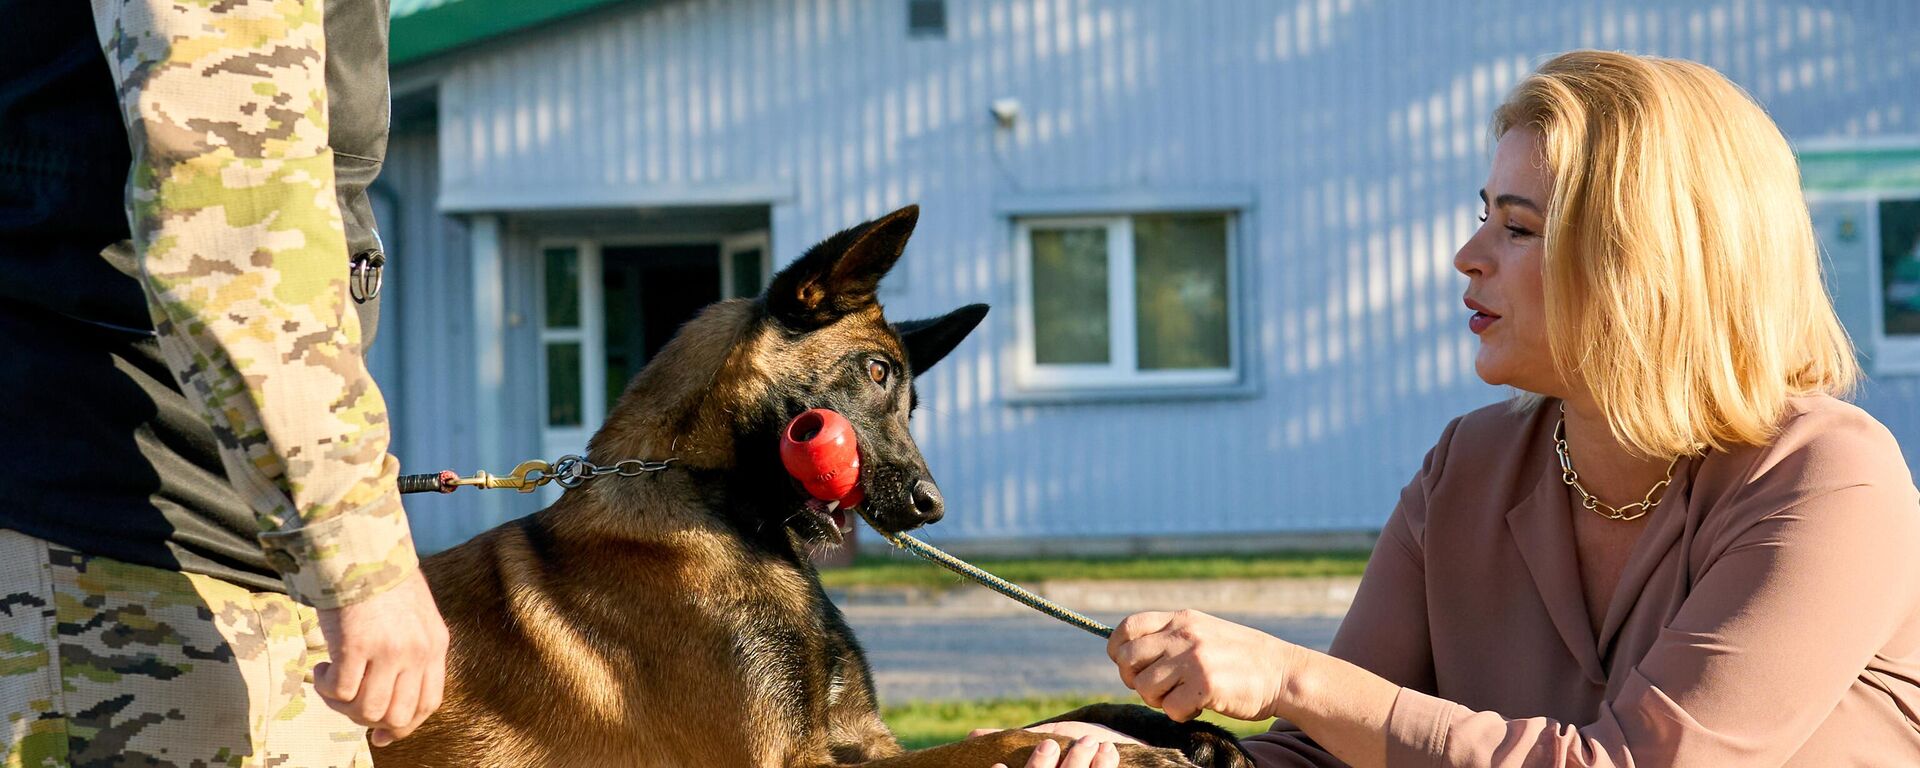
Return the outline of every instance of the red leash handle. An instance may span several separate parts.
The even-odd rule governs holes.
[[[856,436],[852,426],[845,418],[833,410],[816,408],[803,412],[790,421],[781,434],[780,455],[784,467],[815,498],[825,501],[839,501],[842,508],[857,506],[864,498],[859,486],[860,460]]]

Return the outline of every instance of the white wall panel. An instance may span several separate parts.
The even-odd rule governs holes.
[[[933,539],[1375,528],[1448,418],[1503,395],[1475,379],[1451,252],[1471,231],[1490,150],[1486,117],[1505,91],[1548,53],[1586,45],[1699,58],[1749,88],[1794,140],[1920,134],[1920,3],[1748,0],[1567,2],[950,0],[945,39],[909,38],[903,2],[697,0],[637,3],[455,54],[440,85],[439,196],[457,210],[578,207],[758,199],[772,205],[774,251],[784,261],[833,231],[911,201],[923,205],[922,223],[888,300],[895,317],[932,313],[977,300],[997,307],[975,338],[921,382],[924,404],[915,428],[951,509]],[[1170,189],[1251,190],[1245,244],[1251,300],[1244,310],[1256,396],[1162,402],[1011,403],[1007,389],[1013,334],[1011,224],[999,203],[1023,196]],[[1920,436],[1920,382],[1875,381],[1862,401],[1906,439]],[[987,104],[1002,96],[1020,99],[1023,116],[1011,132],[994,128]],[[425,149],[400,142],[396,160]]]

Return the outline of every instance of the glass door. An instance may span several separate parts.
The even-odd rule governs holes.
[[[768,233],[763,230],[735,236],[691,242],[556,240],[543,243],[539,253],[540,282],[539,335],[542,359],[542,458],[550,460],[566,454],[585,454],[587,440],[600,426],[626,386],[683,325],[707,305],[724,298],[758,296],[764,289],[771,268]],[[557,498],[560,490],[551,484],[540,491],[548,503]]]
[[[587,440],[600,424],[606,408],[607,393],[604,383],[604,318],[600,247],[593,241],[552,242],[541,248],[539,264],[542,282],[539,337],[543,364],[542,458],[549,460],[568,454],[585,454]],[[541,490],[549,503],[558,497],[559,489],[551,484]]]
[[[729,298],[738,297],[756,297],[763,292],[771,272],[771,263],[768,231],[760,230],[724,239],[721,244],[721,265],[722,295]]]

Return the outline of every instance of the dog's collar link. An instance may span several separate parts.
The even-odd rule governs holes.
[[[628,459],[604,466],[595,464],[578,455],[566,455],[553,462],[534,460],[522,462],[506,475],[494,475],[484,470],[463,478],[450,470],[429,474],[403,475],[399,477],[400,493],[432,492],[449,493],[462,486],[473,486],[484,489],[511,489],[523,493],[529,493],[551,481],[567,489],[575,488],[594,478],[611,475],[634,477],[668,470],[678,457],[661,460]]]
[[[552,479],[564,488],[574,488],[593,478],[610,475],[633,477],[664,471],[670,468],[677,458],[661,460],[626,459],[607,466],[596,465],[577,455],[565,455],[552,465]]]

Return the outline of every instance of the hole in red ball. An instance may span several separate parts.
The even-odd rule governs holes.
[[[788,427],[788,438],[794,442],[799,443],[807,442],[818,436],[824,426],[824,420],[818,412],[808,411],[795,418]]]

